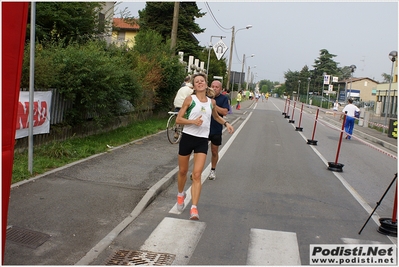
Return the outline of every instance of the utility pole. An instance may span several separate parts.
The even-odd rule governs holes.
[[[232,29],[232,33],[231,44],[230,50],[229,63],[227,77],[227,83],[226,90],[229,90],[230,78],[231,70],[232,60],[232,56],[234,47],[235,33],[241,30],[248,29],[252,28],[252,25],[247,25],[245,28],[239,29],[235,32],[235,28],[233,25]],[[233,86],[231,87],[234,87],[234,82],[233,84],[232,82]]]
[[[238,91],[242,90],[241,89],[241,79],[242,81],[241,76],[244,70],[245,58],[245,54],[243,54],[243,55],[242,70],[240,74],[239,81]],[[245,80],[245,77],[244,78]]]
[[[227,77],[227,81],[226,88],[227,92],[229,90],[230,76],[231,72],[232,58],[234,42],[235,35],[234,37],[235,31],[234,33],[235,28],[233,25],[232,29],[232,33],[231,44],[230,50],[229,63]]]
[[[173,20],[171,38],[171,47],[172,55],[174,55],[177,41],[178,20],[179,12],[179,6],[180,2],[175,2],[174,5],[174,9]]]

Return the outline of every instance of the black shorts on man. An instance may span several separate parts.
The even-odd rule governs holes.
[[[220,134],[211,134],[208,139],[210,140],[213,145],[220,146],[222,143],[222,135]]]

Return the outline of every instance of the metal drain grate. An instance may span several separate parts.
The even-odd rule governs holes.
[[[147,251],[139,251],[119,250],[114,253],[104,265],[152,265],[157,266],[172,265],[176,255],[165,253],[159,253]]]
[[[29,247],[34,249],[38,247],[48,240],[50,237],[50,235],[34,231],[13,226],[7,229],[6,238],[7,241],[11,241],[15,243]]]

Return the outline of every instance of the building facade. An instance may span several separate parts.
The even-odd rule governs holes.
[[[346,79],[338,82],[339,93],[339,99],[338,97],[339,102],[345,101],[345,91],[346,93],[346,99],[351,98],[357,101],[365,102],[376,101],[376,90],[378,82],[372,79],[366,77],[358,78],[353,77],[353,78]]]
[[[389,117],[393,117],[397,118],[398,98],[398,60],[397,57],[394,63],[392,77],[392,83],[381,83],[376,86],[375,92],[376,100],[377,104],[375,110],[376,114],[385,116],[386,112]]]
[[[130,48],[134,47],[135,41],[135,36],[136,36],[138,32],[140,27],[139,26],[136,19],[131,19],[113,18],[113,19],[112,42],[121,45],[126,45]]]

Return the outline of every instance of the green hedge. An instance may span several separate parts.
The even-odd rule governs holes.
[[[105,125],[121,113],[120,100],[126,100],[133,104],[136,110],[150,109],[156,112],[169,110],[173,104],[173,99],[185,76],[185,67],[178,60],[177,56],[172,55],[169,44],[162,43],[162,38],[157,32],[150,31],[139,33],[136,37],[136,46],[132,49],[107,44],[102,41],[90,41],[84,44],[72,43],[67,44],[61,41],[36,44],[35,59],[35,90],[45,91],[56,87],[64,97],[73,102],[73,108],[66,113],[65,121],[70,125],[78,125],[89,119],[94,121],[100,126]],[[25,50],[21,87],[29,88],[29,70],[30,44],[27,44]]]

